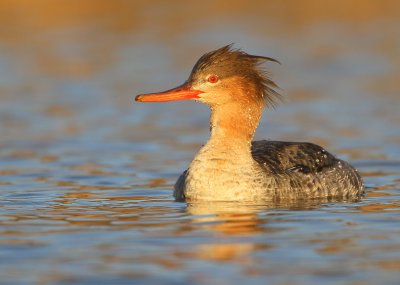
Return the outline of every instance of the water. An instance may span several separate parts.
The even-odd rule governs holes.
[[[201,2],[188,6],[115,1],[79,1],[61,5],[49,1],[9,2],[0,3],[0,60],[0,284],[243,284],[399,284],[400,276],[400,115],[398,108],[400,101],[400,44],[398,2],[363,1],[357,9],[347,7],[346,1],[336,3],[330,14],[313,2],[250,5]],[[249,52],[274,57],[284,64],[268,64],[287,101],[274,110],[267,110],[256,135],[257,139],[278,139],[316,142],[355,165],[360,171],[367,185],[368,196],[356,203],[306,203],[275,205],[242,205],[221,203],[189,204],[173,202],[172,185],[208,136],[208,109],[192,102],[165,104],[134,104],[133,99],[135,94],[171,88],[183,82],[197,58],[203,53],[232,42]]]

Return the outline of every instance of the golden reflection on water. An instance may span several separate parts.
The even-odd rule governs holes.
[[[274,231],[273,228],[264,227],[266,222],[266,218],[258,215],[269,209],[283,208],[297,210],[308,210],[320,207],[322,203],[327,202],[327,200],[322,201],[318,200],[314,201],[292,201],[266,202],[262,204],[242,204],[227,202],[207,202],[189,203],[186,208],[187,212],[194,216],[193,222],[199,223],[199,227],[205,227],[207,230],[226,235],[253,235],[265,232],[265,233]]]

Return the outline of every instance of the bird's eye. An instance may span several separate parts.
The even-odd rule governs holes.
[[[212,73],[209,77],[208,75],[207,81],[210,83],[214,83],[218,82],[219,79],[217,75],[213,74]]]

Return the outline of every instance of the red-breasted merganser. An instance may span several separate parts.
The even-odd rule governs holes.
[[[231,44],[203,55],[196,63],[187,81],[178,87],[163,92],[138,95],[135,100],[141,102],[161,102],[181,100],[195,100],[206,104],[211,108],[210,127],[211,133],[209,141],[200,150],[186,171],[180,176],[175,185],[174,197],[178,201],[255,201],[288,199],[330,198],[360,198],[364,192],[364,185],[360,176],[354,168],[346,162],[336,158],[321,147],[312,143],[271,141],[252,141],[256,129],[259,123],[264,107],[274,105],[280,97],[276,90],[277,86],[259,65],[268,61],[278,62],[273,58],[248,54],[238,49],[233,49]]]

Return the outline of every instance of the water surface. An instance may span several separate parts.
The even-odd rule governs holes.
[[[203,1],[192,6],[157,3],[113,1],[53,1],[3,2],[0,7],[0,220],[0,284],[244,284],[398,284],[400,279],[400,112],[400,61],[399,6],[396,1],[361,1],[349,7],[347,1],[339,1],[332,7],[323,7],[309,1],[266,4],[262,1],[235,5],[212,1]],[[258,139],[310,141],[320,144],[357,167],[366,181],[368,195],[359,202],[309,202],[291,204],[257,205],[220,203],[190,204],[173,202],[172,185],[208,137],[208,109],[193,102],[162,104],[134,104],[133,99],[135,94],[171,88],[183,83],[200,54],[232,42],[251,53],[275,57],[284,64],[268,64],[286,99],[276,110],[267,110],[256,135]]]

